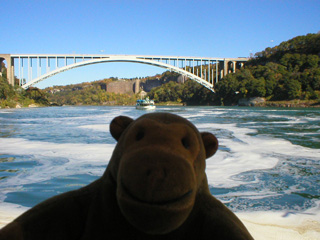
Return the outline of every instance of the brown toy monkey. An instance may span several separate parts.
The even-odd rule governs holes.
[[[142,116],[136,120],[122,116],[117,117],[110,123],[110,131],[112,135],[118,142],[105,172],[102,177],[85,187],[50,198],[27,211],[12,222],[0,230],[0,240],[19,240],[38,240],[55,239],[59,240],[88,239],[176,239],[222,239],[226,240],[237,239],[253,239],[241,221],[226,207],[210,193],[205,172],[205,159],[210,157],[218,150],[218,142],[215,136],[206,132],[200,133],[193,124],[181,117],[167,113],[150,113]]]

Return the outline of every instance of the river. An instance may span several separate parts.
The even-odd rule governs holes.
[[[304,108],[299,109],[228,107],[159,107],[154,111],[161,111],[175,113],[190,120],[201,131],[210,131],[219,139],[219,151],[207,161],[207,174],[211,193],[223,202],[232,210],[239,214],[269,212],[276,212],[283,218],[290,215],[311,214],[319,221],[320,175],[320,109]],[[136,118],[147,112],[132,107],[83,106],[79,107],[62,107],[7,109],[0,109],[0,214],[8,211],[13,213],[18,209],[23,211],[48,198],[57,194],[84,186],[98,178],[104,172],[116,143],[109,133],[109,124],[115,116],[124,115]]]

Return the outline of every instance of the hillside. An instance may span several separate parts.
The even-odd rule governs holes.
[[[246,65],[243,69],[239,70],[235,74],[230,74],[220,81],[215,88],[217,93],[216,98],[223,104],[236,104],[241,98],[264,97],[268,100],[272,101],[295,100],[293,99],[305,100],[314,100],[318,101],[320,98],[320,33],[317,34],[309,34],[305,36],[299,36],[287,41],[283,42],[278,46],[271,48],[266,48],[264,51],[256,53],[254,57]]]
[[[126,79],[110,78],[96,81],[64,86],[56,86],[44,89],[47,94],[48,98],[51,102],[55,102],[60,105],[134,105],[139,97],[139,93],[142,91],[148,92],[153,88],[171,81],[177,82],[180,76],[179,74],[175,73],[166,72],[162,74],[150,77],[135,79]]]

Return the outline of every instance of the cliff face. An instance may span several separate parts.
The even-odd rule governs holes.
[[[113,82],[107,83],[102,89],[106,88],[106,91],[109,92],[124,94],[134,94],[139,93],[140,90],[144,90],[146,92],[150,92],[152,88],[160,86],[163,84],[163,81],[158,79],[153,79],[151,80],[147,80],[143,82],[139,80],[126,81],[122,80],[117,81]]]
[[[146,80],[145,82],[141,82],[140,84],[140,88],[141,88],[146,92],[152,91],[151,90],[152,88],[160,86],[163,84],[163,81],[158,79],[154,79],[152,80]]]
[[[131,94],[129,95],[136,93],[135,90],[135,85],[138,84],[140,84],[136,82],[138,81],[118,81],[114,82],[111,82],[106,84],[106,91],[109,92],[124,94]]]

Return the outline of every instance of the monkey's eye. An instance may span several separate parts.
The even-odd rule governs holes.
[[[188,150],[190,147],[190,143],[188,138],[186,137],[185,137],[181,139],[181,142],[184,147],[184,148]]]
[[[140,141],[144,136],[145,135],[143,130],[139,130],[137,134],[136,135],[136,141]]]

